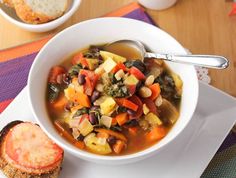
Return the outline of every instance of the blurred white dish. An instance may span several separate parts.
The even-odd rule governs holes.
[[[0,4],[0,14],[9,21],[17,26],[22,28],[28,31],[35,32],[44,32],[52,30],[63,24],[66,21],[74,14],[80,5],[81,1],[82,0],[71,0],[70,6],[66,12],[60,17],[52,21],[46,23],[40,24],[28,24],[20,20],[13,9],[8,7],[1,3]]]
[[[138,2],[144,6],[144,7],[155,10],[161,10],[166,9],[172,6],[176,3],[177,0],[138,0]]]

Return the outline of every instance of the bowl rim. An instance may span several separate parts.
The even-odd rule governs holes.
[[[39,24],[29,24],[22,21],[17,20],[11,16],[6,13],[5,11],[0,8],[0,14],[6,19],[12,23],[22,28],[33,30],[45,29],[46,28],[53,27],[64,22],[65,20],[69,18],[73,15],[80,5],[82,0],[73,0],[74,2],[70,4],[71,8],[68,11],[61,16],[56,19],[53,20],[45,23]]]
[[[33,79],[31,74],[36,65],[36,61],[38,61],[38,59],[43,51],[50,46],[53,41],[62,36],[69,31],[75,28],[75,29],[80,27],[80,26],[88,23],[92,23],[97,21],[110,20],[132,21],[135,23],[145,24],[146,26],[150,26],[158,29],[160,33],[162,33],[172,40],[182,49],[183,53],[183,54],[187,54],[186,50],[184,48],[179,42],[166,32],[155,26],[142,21],[121,17],[100,17],[102,18],[97,18],[84,21],[73,25],[62,31],[49,40],[40,51],[37,55],[32,65],[29,73],[28,82],[28,97],[30,101],[30,106],[34,116],[36,120],[45,133],[56,143],[67,151],[83,159],[88,160],[94,161],[98,160],[103,161],[119,161],[126,160],[126,161],[135,159],[143,157],[144,158],[152,155],[158,151],[162,150],[165,147],[174,141],[183,131],[186,127],[190,121],[196,109],[197,103],[198,103],[199,89],[199,84],[196,71],[194,67],[195,66],[189,66],[193,72],[193,76],[195,79],[196,83],[196,96],[195,98],[193,110],[189,117],[188,121],[185,124],[180,131],[177,132],[170,140],[159,147],[158,148],[154,148],[155,144],[141,151],[126,155],[116,156],[112,156],[100,155],[84,151],[77,148],[70,148],[65,145],[62,143],[56,138],[46,129],[42,123],[42,122],[37,116],[34,110],[34,107],[32,102],[31,101],[31,86],[30,84]]]

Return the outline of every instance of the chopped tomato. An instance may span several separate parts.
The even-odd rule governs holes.
[[[146,103],[146,105],[150,111],[151,112],[157,115],[158,114],[156,105],[155,105],[154,101],[150,100],[152,99],[147,98],[143,98],[142,101],[145,105]]]
[[[136,78],[140,80],[144,80],[146,78],[144,74],[137,68],[135,67],[131,67],[129,71],[129,73],[134,75]]]
[[[110,72],[115,73],[121,69],[124,71],[126,71],[126,66],[122,63],[118,63],[112,70],[112,71]]]
[[[87,114],[83,114],[79,122],[79,123],[83,123],[81,122],[85,119],[89,120],[89,115]]]
[[[57,66],[53,67],[50,71],[48,80],[49,82],[50,83],[57,83],[57,76],[65,73],[66,71],[63,67],[59,66]]]
[[[135,93],[136,89],[136,85],[129,85],[128,87],[127,85],[130,95],[133,95]]]
[[[80,74],[87,76],[85,78],[86,81],[84,85],[84,90],[85,94],[89,95],[90,96],[91,96],[96,85],[97,81],[99,77],[99,76],[94,73],[93,71],[85,70],[80,70]]]
[[[136,119],[140,118],[143,113],[143,106],[142,101],[139,99],[140,98],[135,95],[133,95],[133,96],[129,98],[129,100],[136,104],[138,107],[138,108],[134,115],[130,115],[129,118],[130,119]]]
[[[77,54],[73,57],[73,58],[71,62],[73,65],[80,64],[84,67],[88,67],[88,62],[87,64],[86,58],[83,57],[83,53],[79,53]]]

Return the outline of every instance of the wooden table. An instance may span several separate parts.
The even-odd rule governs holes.
[[[236,96],[236,48],[236,38],[236,17],[228,17],[228,14],[231,8],[231,3],[226,3],[225,0],[178,0],[178,3],[172,8],[162,11],[147,10],[150,15],[159,26],[173,36],[184,46],[189,49],[194,53],[203,54],[214,54],[223,55],[230,59],[231,65],[227,70],[220,71],[216,70],[210,70],[210,74],[212,79],[212,85],[228,93],[233,96]],[[35,33],[31,33],[23,30],[10,23],[0,16],[0,49],[7,48],[41,38],[50,34],[56,33],[69,26],[84,20],[101,16],[125,5],[134,1],[132,0],[84,0],[76,14],[67,22],[59,28],[53,31],[39,34]]]

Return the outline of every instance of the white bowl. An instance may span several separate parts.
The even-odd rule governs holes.
[[[198,98],[198,81],[196,72],[193,66],[168,62],[168,64],[173,71],[180,75],[183,81],[183,93],[180,112],[180,116],[177,122],[165,138],[153,146],[140,152],[123,156],[102,156],[86,152],[75,147],[60,136],[54,128],[47,113],[45,97],[48,74],[52,66],[58,65],[68,56],[77,50],[87,47],[91,44],[97,44],[106,43],[121,39],[134,39],[142,41],[145,44],[154,52],[186,54],[185,50],[178,42],[165,32],[154,26],[140,21],[123,18],[100,18],[82,22],[71,27],[61,32],[49,41],[38,54],[31,68],[28,80],[29,90],[29,95],[32,111],[39,124],[48,135],[52,139],[59,145],[75,156],[86,160],[98,163],[110,164],[121,164],[128,163],[140,160],[159,152],[161,149],[166,148],[168,144],[177,137],[189,122],[194,112]]]
[[[28,31],[35,32],[44,32],[49,31],[56,28],[61,25],[66,21],[75,13],[79,6],[81,2],[81,0],[72,0],[71,4],[67,11],[60,17],[52,21],[46,23],[40,24],[29,24],[22,21],[18,18],[14,10],[14,9],[8,7],[0,3],[0,14],[9,21],[17,26],[18,26]]]

